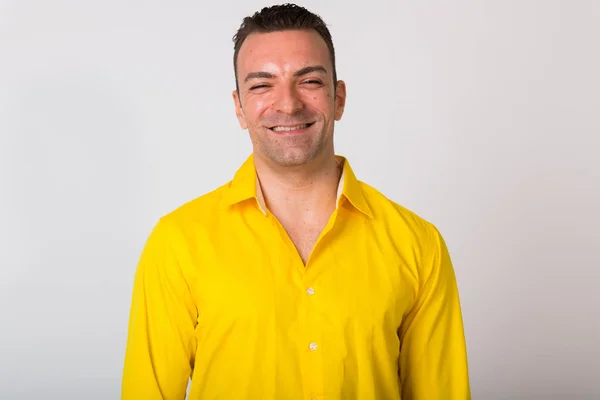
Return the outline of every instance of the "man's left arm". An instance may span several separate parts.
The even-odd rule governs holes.
[[[412,308],[403,321],[400,331],[401,345],[399,363],[399,371],[402,388],[402,400],[445,399],[460,400],[471,399],[468,371],[467,354],[459,295],[454,271],[447,247],[440,233],[434,226],[429,225],[428,248],[425,252],[423,261],[419,268],[419,286],[417,295]]]

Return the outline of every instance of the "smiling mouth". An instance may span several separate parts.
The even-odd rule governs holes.
[[[275,126],[268,129],[270,129],[275,132],[286,132],[299,130],[308,128],[314,124],[314,122],[303,124],[302,124],[294,126]]]

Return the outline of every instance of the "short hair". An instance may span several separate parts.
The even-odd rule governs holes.
[[[322,18],[303,7],[293,4],[287,3],[285,4],[277,5],[266,7],[250,16],[244,18],[237,32],[233,37],[234,49],[233,63],[236,85],[236,90],[239,90],[237,68],[237,61],[239,52],[242,45],[249,35],[255,33],[266,33],[290,30],[315,30],[324,40],[329,50],[332,67],[334,85],[337,81],[337,76],[335,64],[335,52],[332,39],[330,32]]]

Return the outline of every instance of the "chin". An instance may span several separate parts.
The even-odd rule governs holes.
[[[287,167],[291,167],[304,165],[311,161],[305,158],[295,158],[283,157],[279,157],[271,160],[281,166]]]
[[[303,152],[297,151],[290,151],[284,153],[274,154],[270,154],[269,157],[272,161],[281,166],[290,167],[299,166],[307,164],[316,158],[316,154],[310,152],[304,151]]]
[[[318,140],[323,138],[318,138],[314,141],[307,137],[293,137],[282,140],[278,143],[275,141],[266,141],[255,143],[262,156],[277,165],[287,167],[301,166],[310,163],[321,156],[328,149],[327,142],[323,140]]]

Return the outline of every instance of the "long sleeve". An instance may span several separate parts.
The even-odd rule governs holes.
[[[471,398],[468,371],[467,355],[460,302],[454,270],[445,242],[435,227],[431,226],[429,250],[424,253],[424,260],[419,271],[419,289],[413,306],[403,322],[400,332],[401,346],[400,351],[399,366],[403,400],[446,400],[463,400]]]
[[[166,221],[160,220],[154,228],[143,249],[135,275],[122,382],[122,400],[184,400],[195,354],[195,346],[194,331],[197,319],[197,311],[189,288],[189,284],[178,260],[172,230]]]

